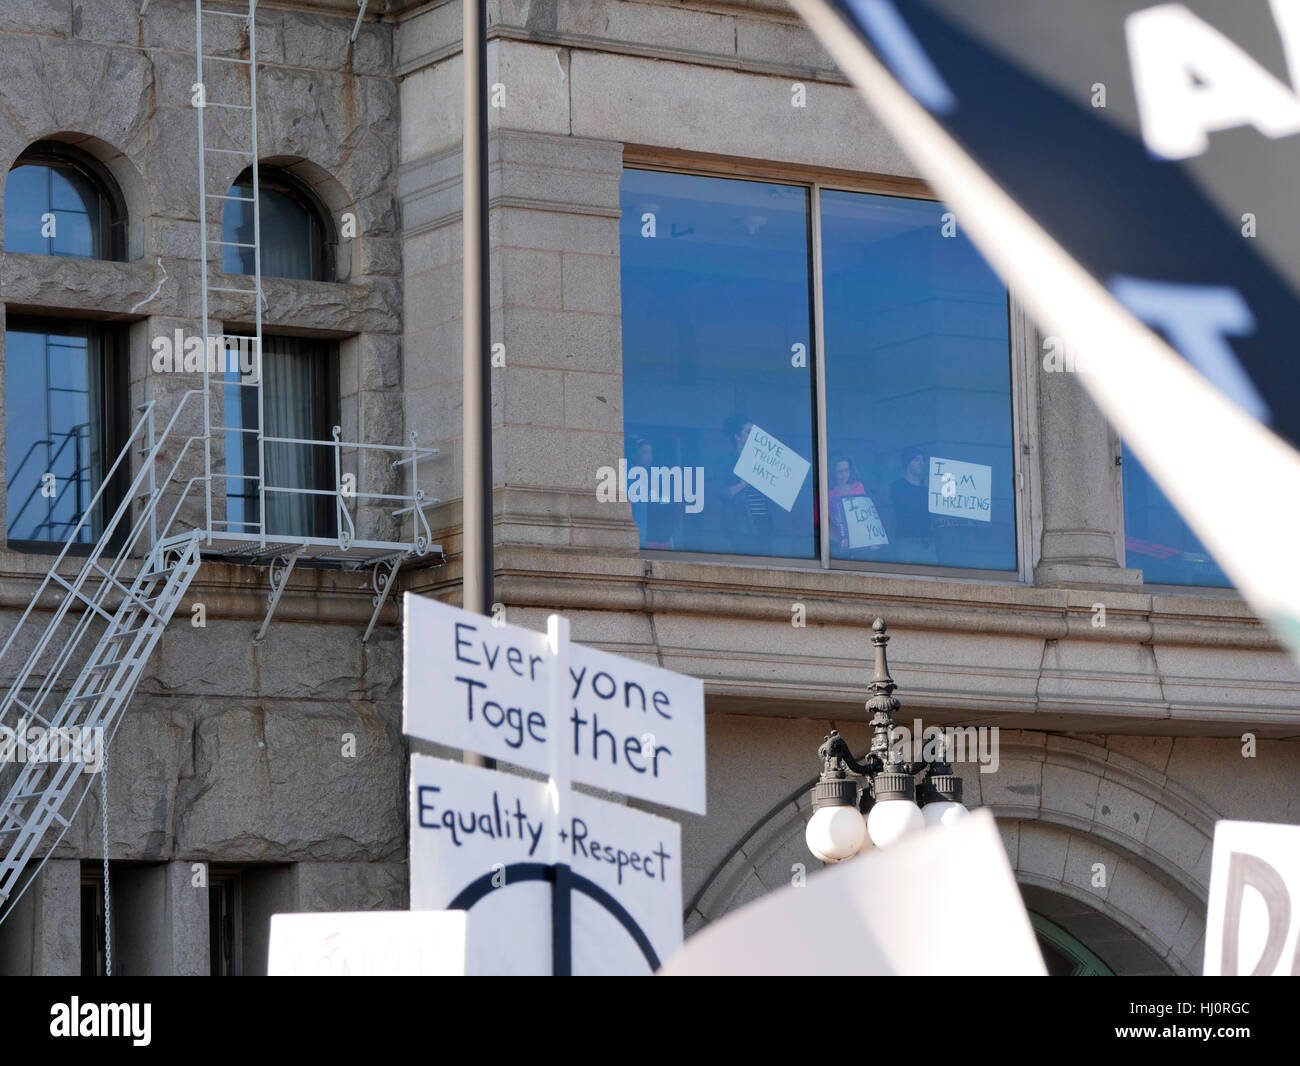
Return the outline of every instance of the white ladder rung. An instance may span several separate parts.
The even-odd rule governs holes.
[[[126,663],[130,663],[132,660],[124,659],[119,660],[114,660],[107,662],[95,664],[89,668],[92,671],[112,670]]]
[[[106,640],[117,640],[136,635],[144,631],[149,627],[143,626],[135,629],[125,630],[118,632],[106,634],[103,639]]]
[[[210,8],[200,7],[200,13],[204,15],[209,15],[239,18],[245,21],[250,17],[247,12],[227,11]]]
[[[205,54],[201,57],[205,61],[211,61],[224,62],[242,65],[249,65],[251,60]]]
[[[217,108],[250,111],[252,110],[251,105],[244,105],[224,103],[210,101],[206,101],[204,107],[213,107]]]
[[[253,197],[234,196],[227,194],[205,193],[206,198],[214,198],[224,200],[243,202],[253,202]]]
[[[208,245],[219,245],[227,247],[256,248],[257,244],[237,242],[232,242],[221,240],[215,240],[209,239],[207,242]]]
[[[205,146],[205,151],[215,153],[237,155],[247,157],[251,157],[253,153],[246,150],[237,150],[208,147]]]
[[[246,294],[258,294],[259,290],[255,289],[247,289],[224,287],[211,287],[207,291],[212,292],[239,293]]]

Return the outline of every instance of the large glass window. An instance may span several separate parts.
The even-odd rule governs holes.
[[[335,537],[337,522],[333,495],[317,495],[335,486],[332,429],[337,416],[336,363],[332,344],[298,337],[268,336],[263,338],[262,391],[265,436],[281,440],[265,443],[266,525],[267,535]],[[227,483],[227,528],[236,533],[256,534],[261,512],[258,492],[257,389],[240,382],[238,371],[226,373],[225,396]],[[291,443],[287,441],[318,441],[322,444]]]
[[[11,318],[6,328],[5,373],[7,531],[9,541],[62,542],[69,538],[98,488],[116,450],[112,443],[114,383],[113,334],[98,325]],[[102,533],[105,507],[103,499],[77,535],[78,542],[93,543]]]
[[[272,169],[262,167],[259,171],[261,269],[264,276],[311,280],[329,280],[330,266],[324,221],[309,194],[293,179]],[[243,174],[231,188],[224,207],[222,233],[223,270],[229,274],[254,275],[254,226],[252,169]]]
[[[1125,566],[1142,570],[1144,584],[1174,584],[1217,587],[1232,587],[1230,581],[1134,454],[1125,448],[1122,459],[1123,501],[1125,537]]]
[[[826,508],[830,561],[1017,570],[1016,507],[1007,292],[940,204],[928,201],[631,169],[622,175],[621,225],[625,455],[621,479],[645,548],[808,559],[820,556],[820,521]],[[826,426],[816,421],[810,221],[814,194],[819,197]],[[665,489],[698,465],[705,471],[703,507],[692,507]],[[819,434],[824,432],[828,470],[818,471]]]
[[[1005,288],[938,202],[825,190],[820,200],[829,472],[830,550],[831,558],[997,570],[1016,569],[1016,535],[1007,297]]]
[[[818,553],[814,517],[816,480],[813,420],[809,192],[803,187],[629,169],[623,175],[621,224],[624,410],[626,446],[624,485],[645,547],[757,556],[812,558]]]
[[[83,258],[122,259],[124,217],[119,198],[102,168],[76,150],[50,141],[35,145],[20,156],[7,177],[4,200],[4,251]]]

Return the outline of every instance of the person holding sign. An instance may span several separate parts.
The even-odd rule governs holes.
[[[768,499],[752,485],[734,473],[736,458],[745,448],[753,424],[745,415],[735,414],[725,420],[723,428],[733,447],[732,458],[727,461],[720,473],[723,508],[723,530],[737,554],[752,555],[772,555],[773,518]]]
[[[830,499],[830,527],[832,555],[838,558],[859,558],[864,550],[878,550],[881,545],[868,545],[854,544],[851,536],[852,506],[847,500],[863,500],[869,505],[871,500],[852,462],[848,457],[839,456],[831,464],[832,477],[829,495]]]

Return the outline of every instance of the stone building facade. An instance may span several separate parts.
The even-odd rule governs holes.
[[[492,333],[504,360],[493,372],[496,595],[512,622],[540,628],[552,610],[571,617],[574,638],[704,679],[707,699],[709,815],[682,815],[687,932],[787,882],[797,865],[816,866],[802,842],[819,741],[832,728],[864,747],[871,619],[886,617],[905,718],[1000,729],[997,771],[959,765],[968,804],[992,809],[1039,932],[1117,973],[1199,973],[1214,820],[1296,821],[1300,718],[1297,669],[1231,589],[1149,584],[1126,550],[1121,444],[1073,374],[1045,371],[1043,338],[1011,298],[1008,327],[1016,566],[1002,575],[642,548],[633,505],[597,498],[598,471],[628,457],[619,190],[627,169],[926,199],[924,182],[782,0],[489,0]],[[401,647],[395,607],[363,644],[374,593],[367,573],[295,570],[264,641],[251,640],[266,607],[266,570],[207,561],[149,666],[108,757],[108,825],[118,972],[176,974],[265,968],[266,916],[277,911],[405,907],[406,741],[400,733]],[[292,177],[335,229],[336,281],[266,278],[265,330],[327,343],[344,439],[397,443],[413,430],[440,454],[420,470],[436,538],[448,555],[405,567],[397,589],[456,600],[460,573],[460,7],[454,1],[372,0],[354,45],[352,0],[263,0],[257,13],[260,162]],[[130,0],[17,0],[0,13],[0,171],[37,143],[61,142],[95,159],[120,191],[126,222],[120,261],[6,251],[0,258],[0,301],[9,320],[76,319],[112,327],[121,338],[128,401],[173,404],[186,382],[150,372],[150,338],[197,325],[199,253],[191,3]],[[99,789],[0,933],[3,972],[81,973],[102,850]],[[0,554],[5,614],[25,608],[50,556],[10,544]],[[237,57],[246,45],[234,19],[220,47]],[[187,623],[192,603],[205,605],[205,627]],[[339,236],[350,211],[357,235]]]

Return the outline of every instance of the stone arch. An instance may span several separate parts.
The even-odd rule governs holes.
[[[1000,737],[998,770],[986,775],[962,768],[968,807],[987,806],[997,819],[1013,870],[1027,898],[1040,891],[1073,902],[1122,929],[1173,974],[1200,973],[1213,825],[1219,814],[1207,801],[1153,768],[1100,744],[1057,735],[1008,733]],[[810,871],[820,865],[807,851],[802,835],[811,811],[809,792],[816,779],[811,778],[758,819],[717,863],[689,899],[685,917],[687,934],[768,892],[790,884],[798,866]],[[1104,885],[1094,886],[1094,864],[1104,867]]]
[[[151,211],[148,194],[148,185],[140,171],[126,154],[108,142],[93,135],[67,130],[46,133],[0,159],[6,177],[22,153],[37,144],[47,142],[67,145],[96,163],[101,173],[100,180],[109,184],[108,194],[119,199],[126,223],[125,257],[130,262],[144,257],[148,246]]]
[[[259,167],[274,170],[286,175],[314,201],[314,206],[325,227],[327,243],[332,247],[333,281],[349,282],[363,273],[365,226],[357,207],[341,181],[318,163],[300,156],[284,155],[263,155],[259,160]],[[209,187],[229,189],[248,168],[247,163],[232,156],[216,173],[209,163]],[[208,227],[220,231],[225,201],[213,200],[209,202]],[[340,236],[341,219],[346,211],[357,216],[356,237],[344,239]]]

